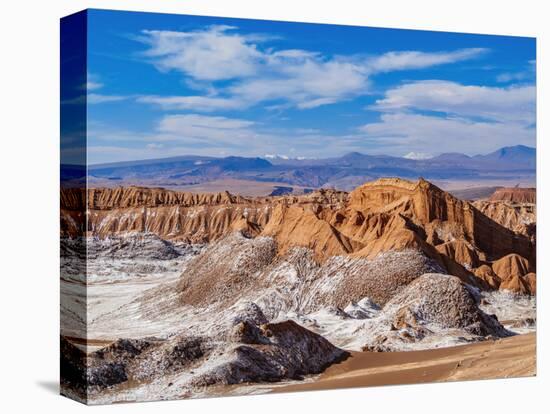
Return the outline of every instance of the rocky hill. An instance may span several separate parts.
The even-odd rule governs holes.
[[[504,201],[486,201],[480,200],[473,202],[473,205],[484,214],[489,217],[494,221],[511,230],[516,233],[524,235],[530,238],[533,243],[535,242],[536,232],[536,205],[532,203],[519,203]]]
[[[536,281],[535,237],[517,227],[527,213],[505,201],[490,201],[490,207],[464,202],[424,180],[379,179],[359,186],[350,193],[324,189],[302,196],[242,197],[228,193],[198,194],[139,187],[79,190],[66,188],[61,194],[62,268],[62,391],[95,404],[126,401],[213,395],[220,386],[302,380],[304,376],[317,374],[349,356],[351,351],[400,351],[430,349],[505,337],[534,329]]]
[[[511,203],[521,203],[536,204],[536,188],[525,188],[515,187],[513,188],[498,188],[491,196],[488,201],[494,202],[497,201],[503,201]]]
[[[276,255],[285,255],[297,246],[312,250],[317,262],[322,263],[335,256],[344,256],[372,259],[385,252],[400,251],[412,249],[419,251],[440,265],[445,271],[473,284],[485,288],[499,284],[493,277],[477,269],[485,265],[491,267],[494,262],[510,254],[515,254],[528,261],[530,270],[535,271],[534,234],[517,226],[526,221],[522,210],[507,211],[507,207],[490,208],[484,205],[476,206],[456,198],[423,179],[415,182],[399,179],[381,179],[361,185],[350,193],[331,190],[322,190],[301,196],[284,196],[253,198],[233,195],[229,193],[197,194],[153,188],[136,187],[105,189],[90,189],[86,192],[73,189],[62,191],[62,234],[71,237],[79,235],[85,226],[87,235],[102,238],[134,232],[154,233],[162,239],[190,243],[211,243],[237,231],[249,237],[265,237],[274,240]],[[88,205],[87,214],[82,213],[82,205]],[[507,212],[499,214],[494,213],[495,209]]]

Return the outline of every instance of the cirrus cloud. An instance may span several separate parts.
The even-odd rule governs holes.
[[[240,109],[246,106],[245,103],[237,99],[232,99],[220,97],[202,96],[163,96],[147,95],[138,97],[135,101],[142,103],[147,103],[157,105],[166,110],[190,110],[202,112],[209,112],[219,110],[227,110]]]
[[[448,64],[471,59],[476,58],[484,54],[488,53],[489,50],[485,48],[467,48],[453,51],[433,52],[410,51],[388,52],[378,57],[371,59],[368,63],[370,70],[374,72],[384,72],[400,70],[420,69],[444,64]]]

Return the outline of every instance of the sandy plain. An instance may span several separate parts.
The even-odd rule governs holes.
[[[392,352],[379,353],[375,352],[354,352],[347,360],[329,367],[325,372],[305,383],[288,384],[273,388],[272,392],[287,392],[319,390],[374,386],[421,383],[523,377],[536,376],[536,332],[502,339],[452,347],[420,351]]]

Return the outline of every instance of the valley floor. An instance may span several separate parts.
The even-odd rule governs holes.
[[[536,376],[536,332],[507,338],[465,345],[431,350],[375,353],[371,352],[355,352],[345,361],[330,367],[313,381],[300,384],[293,384],[275,388],[274,391],[283,392],[389,385],[453,381]]]
[[[233,386],[228,391],[227,387],[218,390],[219,395],[246,395],[270,392],[296,392],[379,386],[491,379],[529,377],[536,375],[536,333],[532,332],[513,337],[445,348],[416,351],[392,352],[352,352],[350,357],[342,362],[331,366],[322,374],[308,378],[303,381],[296,381],[274,384],[257,384]]]

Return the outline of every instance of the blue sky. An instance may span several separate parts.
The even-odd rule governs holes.
[[[92,10],[88,13],[88,161],[96,163],[165,157],[189,154],[218,156],[239,155],[245,156],[332,157],[352,151],[413,157],[426,157],[443,152],[487,153],[503,146],[521,144],[535,147],[535,39],[527,38],[249,20],[161,14]]]

